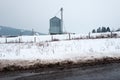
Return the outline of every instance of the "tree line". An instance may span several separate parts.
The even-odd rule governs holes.
[[[120,28],[119,28],[115,30],[114,29],[112,30],[108,27],[100,27],[96,29],[94,29],[93,28],[92,33],[96,33],[109,32],[116,32],[120,31]]]
[[[111,32],[111,29],[108,27],[100,27],[96,29],[97,30],[93,29],[92,32],[93,33],[98,33],[107,32]]]

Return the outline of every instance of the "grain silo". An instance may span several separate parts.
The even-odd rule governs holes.
[[[50,26],[49,33],[52,35],[58,34],[62,34],[63,32],[63,8],[61,8],[60,12],[61,10],[61,19],[57,17],[56,16],[50,19]]]

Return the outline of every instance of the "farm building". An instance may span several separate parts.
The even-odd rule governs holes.
[[[50,24],[49,33],[52,35],[58,34],[62,34],[63,32],[63,8],[60,9],[61,13],[61,19],[57,17],[56,16],[50,19]]]
[[[50,21],[50,30],[49,31],[51,35],[57,34],[61,34],[62,33],[61,24],[61,19],[59,19],[59,18],[55,16],[56,17],[51,18]]]

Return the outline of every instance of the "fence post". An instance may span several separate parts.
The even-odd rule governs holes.
[[[5,39],[5,43],[7,43],[7,36]]]
[[[19,37],[19,42],[20,44],[21,40]]]
[[[53,35],[51,35],[51,41],[53,41]]]
[[[69,32],[68,36],[69,34],[69,40],[71,40],[71,36]]]
[[[36,42],[36,37],[34,37],[34,42]]]
[[[89,31],[88,37],[90,40],[90,33]]]
[[[113,37],[112,34],[112,30],[111,33],[111,39]]]

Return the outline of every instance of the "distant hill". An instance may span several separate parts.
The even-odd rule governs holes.
[[[32,35],[33,33],[33,32],[29,30],[19,29],[9,27],[1,26],[0,27],[0,36],[13,36],[26,35]],[[45,35],[43,33],[35,32],[37,35]]]

